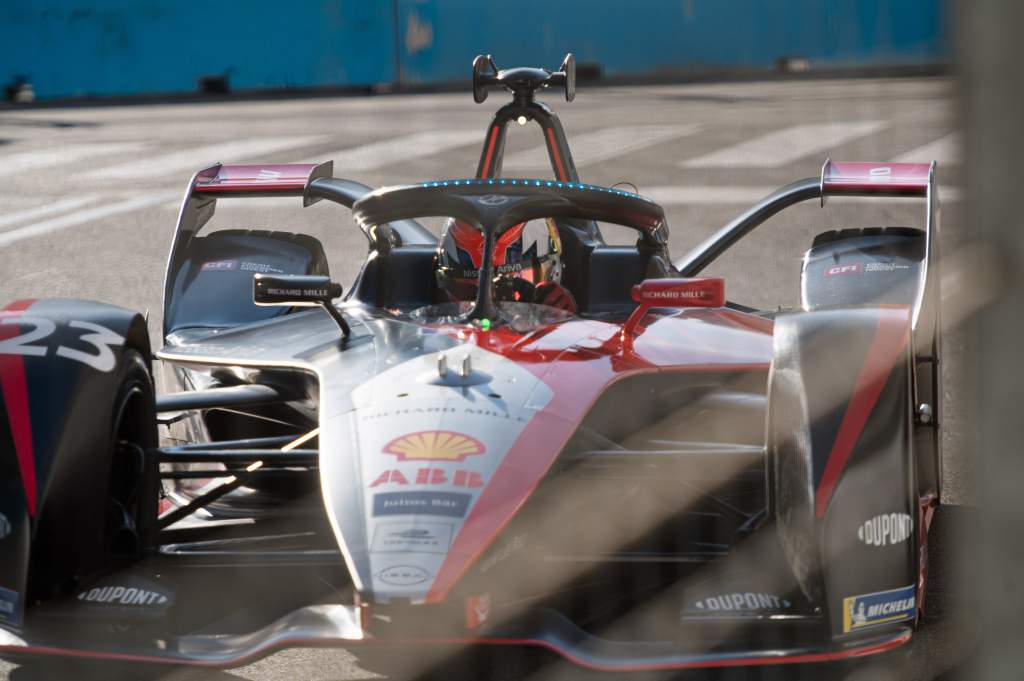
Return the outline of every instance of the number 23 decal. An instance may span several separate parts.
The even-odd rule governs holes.
[[[83,331],[78,340],[91,346],[94,351],[91,352],[61,345],[56,348],[55,355],[80,362],[102,372],[109,372],[116,366],[116,357],[111,347],[124,345],[124,338],[103,326],[85,321],[69,321],[67,327]],[[57,324],[49,319],[40,317],[20,316],[18,317],[0,318],[0,325],[15,324],[22,326],[32,326],[30,330],[12,338],[0,339],[0,354],[11,354],[29,356],[45,356],[50,348],[44,344],[35,344],[52,336],[57,328]]]

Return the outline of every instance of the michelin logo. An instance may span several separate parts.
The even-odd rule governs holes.
[[[916,615],[916,587],[912,585],[904,588],[843,598],[843,632],[847,633],[865,628],[911,619]]]

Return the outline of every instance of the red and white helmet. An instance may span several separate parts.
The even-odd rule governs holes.
[[[521,223],[507,230],[496,239],[493,261],[495,277],[494,296],[497,301],[535,302],[535,293],[543,284],[560,282],[562,273],[561,244],[555,219],[543,218]],[[484,236],[482,232],[466,222],[452,219],[448,222],[442,235],[438,261],[438,282],[451,300],[456,302],[473,301],[476,296],[478,278],[484,255]]]

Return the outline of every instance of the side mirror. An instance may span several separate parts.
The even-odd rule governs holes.
[[[571,102],[574,100],[576,91],[576,67],[575,58],[572,53],[568,53],[565,58],[559,70],[565,74],[565,97],[567,102]]]
[[[725,303],[725,283],[723,278],[662,278],[660,279],[647,279],[631,288],[631,298],[639,304],[623,327],[623,339],[631,339],[636,327],[650,308],[722,307]]]
[[[725,303],[725,283],[723,278],[663,278],[659,279],[647,279],[632,287],[631,294],[633,300],[647,307],[722,307]]]
[[[331,302],[343,294],[342,285],[331,281],[328,276],[312,275],[277,275],[255,274],[253,280],[253,302],[260,306],[322,307],[338,325],[347,340],[351,332],[348,324]]]

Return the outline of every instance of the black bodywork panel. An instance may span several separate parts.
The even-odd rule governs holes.
[[[915,593],[918,586],[920,531],[916,469],[911,441],[912,423],[910,392],[909,313],[908,308],[861,308],[824,310],[780,315],[775,319],[774,360],[769,383],[768,449],[771,511],[783,550],[804,593],[826,607],[834,635],[850,633],[851,627],[843,612],[853,597],[908,588]],[[883,517],[892,534],[878,539],[868,525]]]
[[[13,327],[26,353],[2,355],[5,389],[0,396],[0,511],[12,525],[10,535],[3,539],[0,584],[7,606],[0,615],[0,623],[17,626],[26,600],[38,591],[48,592],[70,578],[102,569],[102,537],[105,520],[103,509],[109,484],[113,398],[117,390],[117,365],[125,348],[135,348],[148,363],[150,355],[148,333],[142,316],[114,306],[80,300],[50,299],[33,303],[4,328]],[[11,380],[20,375],[24,382]]]

